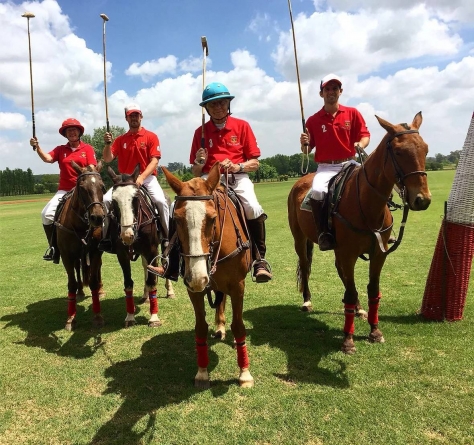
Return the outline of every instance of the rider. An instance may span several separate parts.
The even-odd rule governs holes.
[[[46,153],[42,150],[36,137],[30,138],[30,144],[44,162],[49,163],[58,162],[60,172],[58,190],[42,211],[41,215],[44,229],[49,245],[43,257],[45,261],[52,261],[57,265],[59,262],[59,253],[56,248],[55,244],[54,221],[55,213],[61,198],[76,186],[76,182],[78,175],[77,171],[70,165],[72,160],[81,167],[85,167],[88,165],[97,165],[94,149],[91,145],[84,143],[80,139],[84,132],[84,128],[79,121],[73,118],[69,118],[62,122],[62,125],[58,132],[68,140],[67,144],[58,146],[48,153]]]
[[[341,78],[334,74],[329,74],[320,81],[320,96],[324,101],[323,108],[306,120],[306,132],[300,135],[301,151],[308,154],[316,146],[314,158],[318,165],[317,171],[312,183],[311,204],[314,219],[317,225],[319,220],[320,232],[318,243],[320,250],[324,251],[335,249],[335,239],[328,229],[328,212],[327,205],[323,205],[327,193],[329,180],[339,172],[346,163],[356,163],[355,158],[357,147],[362,150],[368,146],[370,141],[370,134],[361,113],[355,108],[339,105],[339,98],[343,91]]]
[[[207,150],[201,147],[202,127],[196,129],[193,140],[190,154],[193,176],[206,178],[211,168],[216,162],[220,162],[222,168],[235,175],[235,183],[231,186],[242,202],[250,234],[259,252],[253,252],[253,275],[257,283],[266,282],[272,279],[270,264],[265,260],[266,247],[265,238],[265,221],[267,217],[257,199],[252,182],[248,176],[248,172],[256,171],[259,167],[258,159],[261,153],[252,129],[246,121],[232,117],[230,111],[230,102],[235,96],[230,95],[229,91],[222,83],[214,82],[206,87],[202,94],[202,101],[199,105],[204,106],[211,119],[204,126],[204,138],[208,146]],[[166,272],[162,266],[154,267],[149,265],[149,270],[161,276],[169,278],[175,273],[177,265],[170,254],[169,266]]]
[[[104,135],[105,146],[103,153],[104,162],[111,162],[116,156],[118,160],[118,169],[121,174],[132,174],[137,164],[140,164],[140,173],[136,181],[136,185],[145,187],[158,208],[160,220],[163,232],[162,246],[167,243],[169,227],[169,207],[163,191],[157,179],[157,168],[161,154],[158,136],[140,125],[143,117],[139,104],[132,103],[125,107],[125,118],[129,125],[129,131],[115,139],[112,145],[112,134],[107,131]],[[106,227],[104,231],[105,237],[99,244],[99,249],[110,252],[112,248],[111,240],[107,238],[108,234]],[[112,189],[111,187],[103,197],[104,203],[109,210],[112,199]],[[105,223],[108,227],[108,217]]]

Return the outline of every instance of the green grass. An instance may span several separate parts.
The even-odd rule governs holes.
[[[106,326],[100,331],[91,328],[92,311],[90,297],[78,304],[78,328],[73,334],[63,330],[66,318],[66,277],[62,265],[56,266],[40,260],[46,246],[40,218],[43,201],[0,205],[0,395],[0,444],[9,444],[290,444],[323,445],[394,444],[474,444],[474,381],[472,339],[474,324],[473,288],[471,284],[462,322],[428,322],[417,316],[442,219],[444,202],[448,197],[454,174],[453,170],[429,173],[433,202],[428,211],[409,214],[405,236],[399,249],[387,259],[381,278],[380,326],[387,343],[376,345],[367,343],[368,325],[356,319],[356,354],[350,357],[341,353],[343,317],[342,306],[343,286],[337,276],[332,253],[315,251],[311,284],[314,312],[305,314],[298,310],[303,300],[296,290],[295,274],[296,260],[286,216],[286,200],[292,181],[255,186],[267,214],[268,258],[273,266],[274,280],[261,286],[247,280],[244,318],[248,333],[248,347],[256,388],[245,390],[238,388],[236,356],[230,331],[225,342],[209,340],[211,388],[201,392],[192,387],[196,368],[194,345],[194,315],[182,282],[175,285],[177,300],[158,299],[163,326],[155,330],[147,328],[148,307],[138,307],[137,326],[124,330],[125,306],[121,271],[113,255],[104,255],[103,277],[107,295],[101,304]],[[362,303],[367,282],[368,265],[360,260],[355,272]],[[141,264],[132,263],[137,296],[143,284]],[[212,325],[212,311],[208,309],[208,323]],[[165,295],[160,283],[159,294]]]

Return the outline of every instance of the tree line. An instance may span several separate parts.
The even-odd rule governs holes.
[[[250,178],[255,182],[274,181],[282,181],[294,177],[302,176],[302,170],[310,172],[316,171],[317,165],[314,160],[314,156],[311,152],[307,158],[301,153],[297,153],[290,156],[280,154],[260,160],[260,165],[258,171],[249,173]],[[18,169],[11,170],[7,168],[0,171],[0,196],[11,196],[32,194],[55,193],[58,187],[59,179],[59,174],[35,175],[29,168],[25,171]],[[440,170],[448,166],[457,167],[462,150],[456,150],[447,155],[437,154],[433,157],[426,157],[426,170]],[[106,126],[94,129],[93,135],[84,134],[82,140],[95,148],[97,160],[102,159],[104,147],[104,134],[106,130]],[[170,162],[166,167],[183,181],[187,181],[193,177],[190,166],[177,162]],[[101,175],[107,189],[112,186],[112,181],[107,173],[107,169],[103,168]],[[125,128],[118,126],[111,126],[110,130],[114,138],[126,132]],[[109,165],[118,174],[117,162],[115,158]],[[165,181],[162,174],[159,181]]]

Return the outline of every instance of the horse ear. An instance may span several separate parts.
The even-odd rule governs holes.
[[[134,181],[135,183],[138,176],[139,176],[140,170],[140,163],[138,163],[135,168],[132,174],[133,183]]]
[[[395,134],[396,132],[394,125],[376,115],[375,116],[381,126],[391,135]]]
[[[415,116],[412,123],[412,127],[418,130],[421,125],[423,120],[422,117],[422,113],[420,110]]]
[[[114,170],[109,166],[108,165],[107,170],[108,174],[110,178],[111,178],[114,183],[115,184],[121,181],[121,176],[115,174]]]
[[[174,192],[178,195],[180,195],[183,187],[183,182],[181,181],[175,176],[166,168],[162,166],[160,167],[163,172],[168,183]]]
[[[213,192],[219,183],[221,174],[220,173],[220,163],[216,162],[211,169],[209,173],[208,177],[206,181],[210,190],[211,194]]]
[[[97,172],[100,172],[103,166],[102,162],[99,159],[99,161],[95,167]]]
[[[76,162],[72,161],[71,162],[72,167],[76,170],[76,171],[79,175],[83,173],[83,170]]]

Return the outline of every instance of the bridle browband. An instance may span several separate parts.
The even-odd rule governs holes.
[[[81,203],[85,209],[83,220],[85,222],[89,225],[90,208],[95,205],[100,205],[103,209],[105,214],[106,212],[105,206],[103,202],[94,201],[92,202],[88,205],[85,204],[84,201],[79,192],[78,191],[78,196]],[[76,188],[77,190],[77,185],[81,179],[85,176],[97,176],[101,177],[100,173],[98,172],[85,172],[80,174],[77,178],[76,183]]]

